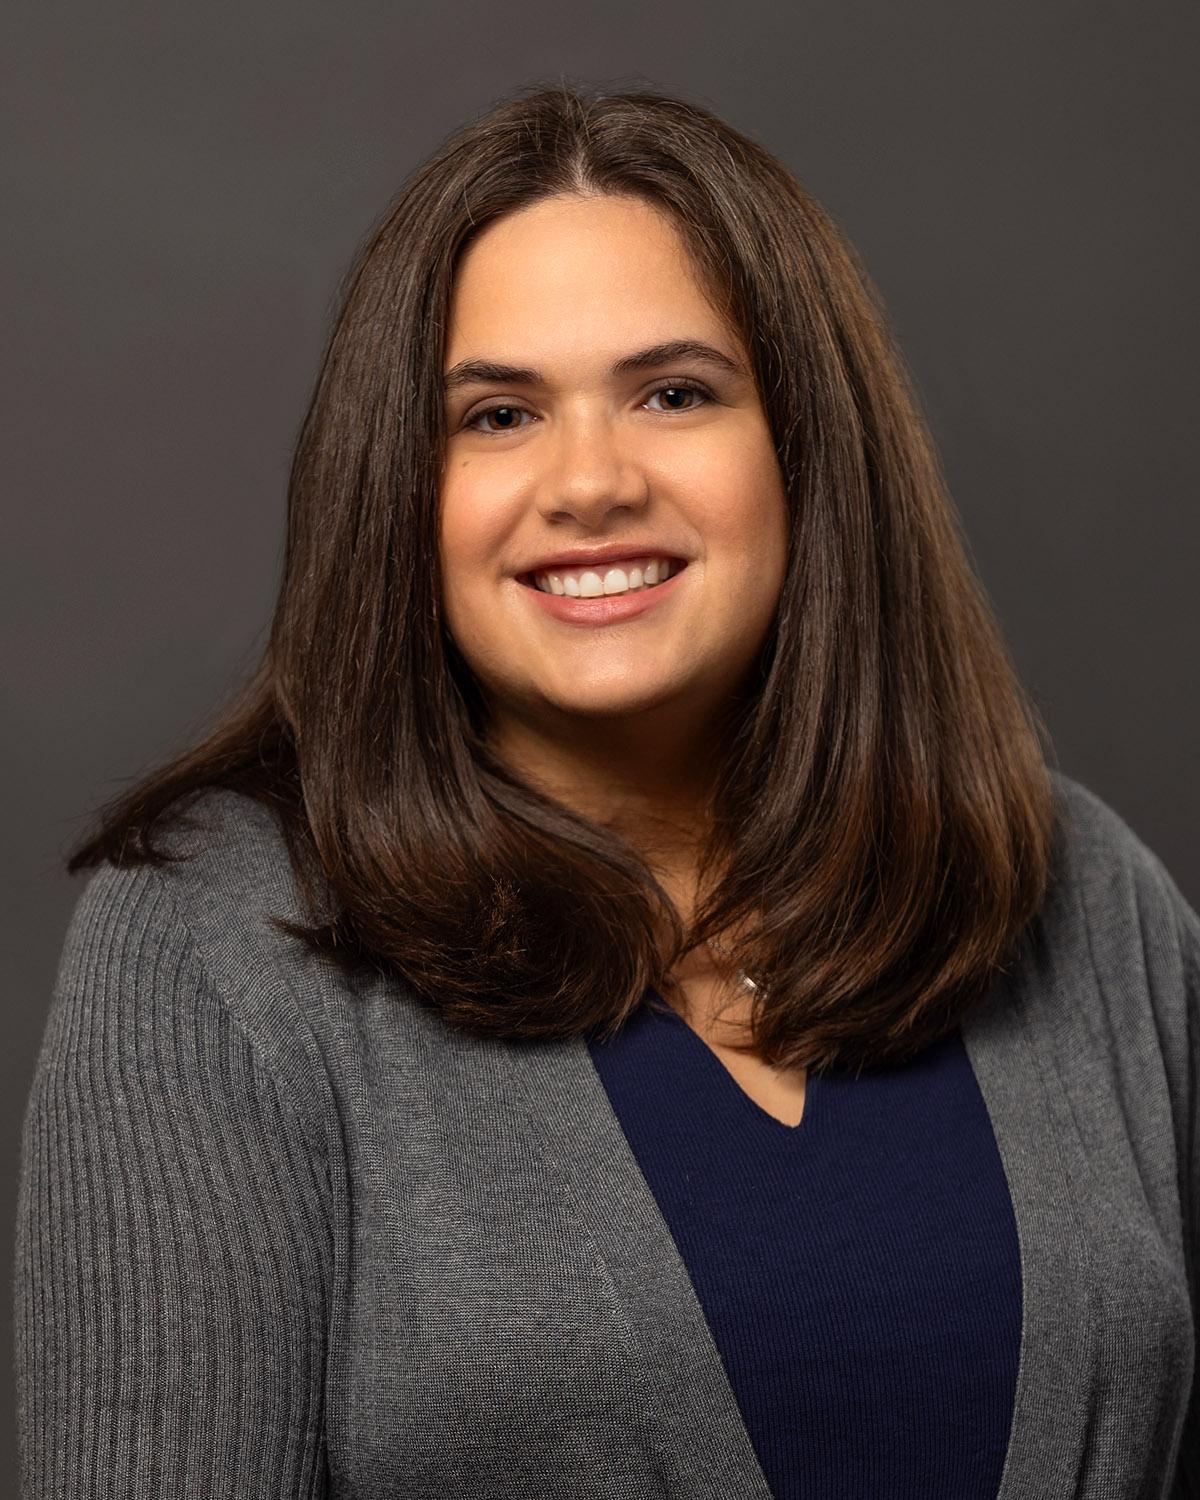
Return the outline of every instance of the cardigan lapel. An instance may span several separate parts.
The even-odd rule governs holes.
[[[1028,961],[1029,947],[1023,944],[1024,960],[994,985],[983,1004],[963,1023],[963,1040],[986,1105],[1008,1183],[1020,1245],[1023,1312],[1020,1357],[1008,1451],[997,1500],[1043,1500],[1048,1494],[1087,1498],[1076,1490],[1089,1427],[1088,1391],[1095,1332],[1089,1306],[1090,1260],[1076,1200],[1070,1155],[1076,1138],[1067,1103],[1053,1074],[1043,1074],[1024,1014],[1037,1008],[1048,987],[1060,982],[1045,968]]]
[[[643,1377],[647,1433],[663,1468],[667,1496],[701,1500],[771,1500],[771,1492],[759,1464],[702,1309],[672,1235],[643,1176],[609,1100],[584,1040],[508,1050],[546,1156],[558,1169],[580,1227],[597,1248],[612,1285],[619,1310],[634,1340]]]

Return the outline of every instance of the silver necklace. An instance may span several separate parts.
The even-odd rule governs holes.
[[[736,972],[736,981],[751,993],[757,993],[759,985],[747,975],[744,969],[739,968]],[[706,944],[711,949],[728,957],[731,952],[726,945],[714,939],[709,939]]]

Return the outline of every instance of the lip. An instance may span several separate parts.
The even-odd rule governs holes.
[[[665,558],[674,561],[687,562],[684,557],[654,543],[639,543],[628,545],[612,544],[602,547],[567,549],[536,561],[516,576],[531,579],[534,573],[548,571],[558,567],[595,567],[642,558]]]
[[[544,593],[531,583],[527,584],[518,581],[516,587],[550,618],[566,623],[587,626],[609,625],[631,620],[669,600],[689,570],[686,565],[663,583],[625,595],[584,598]]]

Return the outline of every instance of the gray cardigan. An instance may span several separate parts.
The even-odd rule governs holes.
[[[268,813],[242,796],[222,791],[206,798],[207,834],[175,834],[199,855],[164,872],[97,870],[86,883],[70,923],[23,1128],[15,1292],[22,1492],[29,1497],[362,1497],[767,1500],[769,1492],[687,1273],[581,1041],[519,1045],[467,1039],[382,977],[350,985],[266,925],[264,912],[301,914],[283,847]],[[1200,1495],[1200,1408],[1191,1402],[1197,1289],[1200,922],[1158,859],[1095,794],[1054,771],[1065,827],[1060,872],[1016,966],[1000,979],[962,1031],[1008,1176],[1020,1240],[1024,1303],[1018,1386],[1000,1500],[1109,1500]]]

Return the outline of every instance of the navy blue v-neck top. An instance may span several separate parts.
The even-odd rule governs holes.
[[[905,1065],[863,1074],[809,1073],[800,1125],[785,1126],[748,1097],[709,1046],[673,1012],[663,1015],[643,1004],[615,1037],[587,1045],[610,1102],[689,1273],[762,1468],[776,1500],[848,1497],[996,1500],[1013,1412],[1022,1320],[1019,1247],[1008,1187],[985,1104],[958,1030]]]

